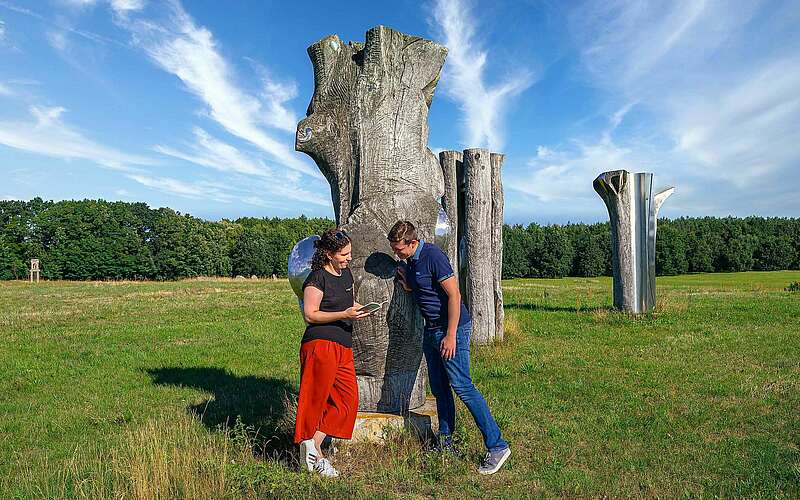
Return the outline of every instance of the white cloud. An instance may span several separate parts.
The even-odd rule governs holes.
[[[796,56],[800,43],[800,32],[785,18],[791,7],[746,0],[732,5],[711,0],[682,0],[667,2],[641,2],[590,0],[573,9],[571,28],[581,56],[583,72],[589,84],[602,89],[600,109],[617,109],[607,117],[609,126],[567,146],[544,145],[544,151],[552,151],[552,157],[540,149],[527,166],[536,170],[528,173],[510,172],[513,188],[539,200],[564,200],[561,207],[570,210],[566,200],[594,198],[590,182],[600,171],[624,168],[633,171],[654,171],[657,185],[670,184],[677,186],[676,196],[667,205],[668,209],[676,207],[694,215],[744,213],[778,214],[800,208],[797,201],[785,203],[800,187],[796,173],[800,165],[800,93],[800,58]],[[785,200],[781,209],[774,203],[777,199]]]
[[[290,88],[270,83],[264,87],[265,104],[236,85],[230,65],[218,50],[217,43],[209,30],[196,24],[178,2],[171,4],[172,10],[169,22],[159,23],[152,20],[134,20],[122,15],[115,20],[130,31],[136,43],[143,48],[150,58],[163,69],[177,76],[186,86],[188,90],[200,98],[207,106],[209,116],[225,128],[228,132],[253,144],[273,157],[282,165],[316,178],[323,178],[319,172],[300,159],[293,149],[293,139],[284,138],[276,139],[258,125],[267,123],[282,130],[294,130],[288,123],[289,116],[282,106],[291,94]],[[266,116],[277,111],[277,116]]]
[[[506,174],[506,188],[530,195],[545,203],[556,201],[571,202],[595,197],[591,182],[601,172],[610,170],[623,169],[638,171],[637,159],[633,158],[631,150],[622,147],[607,139],[590,145],[576,141],[573,148],[557,151],[548,150],[547,154],[530,160],[527,165],[534,171],[523,174]]]
[[[29,110],[33,121],[0,121],[0,144],[10,147],[42,155],[64,159],[83,159],[113,169],[128,171],[134,170],[133,165],[155,165],[153,159],[128,154],[103,145],[88,138],[81,132],[64,123],[60,118],[66,110],[62,107],[31,106]]]
[[[111,5],[114,10],[118,13],[122,13],[132,11],[138,11],[143,9],[145,5],[145,0],[111,0]]]
[[[0,82],[0,96],[9,97],[14,96],[14,92],[9,88],[7,86]]]
[[[245,179],[230,179],[231,183],[237,182],[242,185],[241,191],[253,193],[247,199],[262,199],[268,197],[277,200],[289,199],[329,207],[331,203],[328,198],[299,187],[302,178],[298,172],[289,170],[275,171],[267,166],[263,162],[243,153],[233,146],[213,137],[200,128],[194,128],[195,142],[188,146],[188,151],[182,151],[165,146],[156,146],[155,150],[166,155],[219,171],[249,176]]]
[[[283,130],[294,133],[299,119],[293,111],[285,107],[285,103],[293,99],[297,96],[297,88],[294,83],[288,84],[283,84],[275,82],[265,76],[263,83],[262,97],[266,105],[266,109],[264,115],[264,123],[270,126]]]
[[[772,61],[763,67],[753,69],[753,73],[735,86],[713,95],[689,96],[677,101],[673,113],[671,129],[675,136],[678,150],[708,169],[710,175],[726,177],[742,187],[749,185],[754,179],[766,173],[800,166],[800,114],[800,58]]]
[[[261,161],[247,157],[234,147],[215,138],[199,127],[194,127],[195,143],[191,146],[189,152],[176,150],[167,146],[159,145],[153,148],[160,153],[221,171],[260,176],[270,176],[273,172]]]
[[[446,94],[458,102],[464,115],[463,120],[466,130],[464,144],[470,147],[487,147],[493,150],[500,150],[503,146],[503,114],[510,99],[529,87],[532,82],[530,74],[523,71],[492,86],[486,82],[485,73],[488,54],[482,48],[475,36],[476,28],[475,17],[466,3],[461,0],[436,0],[434,7],[434,19],[449,51],[445,66],[442,88]]]
[[[67,51],[68,47],[68,41],[66,36],[66,32],[62,31],[49,31],[46,35],[49,45],[55,49],[59,52],[63,53]]]
[[[6,33],[5,21],[0,20],[0,42],[1,42],[5,41]]]
[[[128,174],[127,177],[147,187],[169,194],[188,198],[199,199],[207,199],[224,203],[230,203],[234,201],[236,197],[226,192],[225,186],[209,182],[188,182],[174,178],[154,176],[139,174]]]

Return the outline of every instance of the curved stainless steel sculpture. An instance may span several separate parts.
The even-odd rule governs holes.
[[[456,237],[453,233],[453,229],[447,214],[443,207],[440,206],[438,217],[434,232],[434,244],[440,248],[445,249],[449,247],[451,243],[451,240]]]
[[[623,311],[634,313],[643,313],[651,310],[655,305],[655,243],[658,211],[665,200],[674,192],[675,188],[670,187],[653,194],[652,189],[653,173],[633,173],[623,170],[603,172],[593,181],[593,187],[606,204],[609,214],[611,226],[614,306]]]
[[[311,262],[315,251],[314,242],[320,239],[318,235],[313,235],[298,242],[293,248],[289,256],[288,263],[288,279],[293,291],[297,295],[301,312],[303,308],[303,291],[302,286],[305,280],[311,271]]]

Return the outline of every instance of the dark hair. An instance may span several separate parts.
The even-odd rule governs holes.
[[[390,242],[398,242],[402,241],[409,243],[418,239],[417,233],[415,227],[412,222],[406,220],[402,220],[395,223],[388,233],[387,238]]]
[[[320,235],[320,239],[314,242],[315,252],[312,258],[311,267],[312,271],[318,270],[331,261],[327,253],[335,253],[351,243],[350,237],[343,231],[333,228],[324,232]]]

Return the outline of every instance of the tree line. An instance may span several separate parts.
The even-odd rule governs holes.
[[[152,209],[145,204],[94,200],[52,202],[37,198],[30,201],[0,201],[0,279],[27,279],[30,259],[40,258],[43,278],[76,280],[141,279],[168,280],[199,276],[285,276],[289,254],[296,241],[334,226],[334,221],[326,218],[242,218],[234,220],[207,221],[166,208]],[[800,269],[800,219],[748,217],[742,218],[706,218],[659,219],[656,255],[657,274],[662,275],[703,272]],[[599,276],[611,274],[610,227],[608,223],[587,224],[504,226],[503,278],[525,277]]]

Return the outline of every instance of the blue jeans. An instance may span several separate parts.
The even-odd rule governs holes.
[[[446,362],[441,356],[440,345],[446,334],[446,330],[440,327],[424,328],[423,349],[428,369],[429,380],[432,392],[436,399],[440,436],[451,436],[455,423],[455,406],[451,388],[459,397],[471,413],[482,434],[486,448],[490,451],[497,451],[507,448],[508,444],[502,439],[500,430],[490,411],[485,399],[474,385],[470,375],[470,340],[472,324],[471,322],[457,328],[457,345],[454,357]]]

